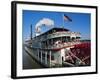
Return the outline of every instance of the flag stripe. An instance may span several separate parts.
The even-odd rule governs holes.
[[[64,20],[72,21],[72,19],[66,15],[64,13]]]

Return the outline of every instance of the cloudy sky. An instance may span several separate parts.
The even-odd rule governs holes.
[[[65,29],[66,28],[74,32],[80,32],[82,36],[82,39],[90,39],[90,34],[91,24],[90,19],[91,21],[91,15],[88,13],[79,13],[71,12],[73,13],[67,12],[57,12],[41,11],[35,11],[27,10],[23,10],[23,21],[22,19],[23,23],[23,37],[24,39],[29,38],[30,34],[30,27],[31,23],[33,27],[32,31],[33,29],[33,34],[34,36],[35,28],[38,24],[40,27],[40,23],[38,22],[43,22],[42,20],[46,21],[43,19],[49,19],[48,22],[49,20],[49,25],[50,25],[50,20],[52,24],[52,26],[50,26],[46,25],[45,26],[41,24],[41,31],[42,33],[53,27],[63,27],[63,25]],[[66,20],[65,22],[63,15],[65,15],[69,17],[72,21],[68,21]],[[46,22],[45,24],[47,24]]]

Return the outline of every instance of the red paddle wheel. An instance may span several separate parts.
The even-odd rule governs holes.
[[[90,42],[83,42],[83,43],[75,45],[75,47],[74,48],[70,48],[70,50],[67,50],[65,51],[66,55],[66,62],[67,62],[74,65],[75,66],[90,66],[91,62],[91,58],[90,60],[91,56],[91,46]]]

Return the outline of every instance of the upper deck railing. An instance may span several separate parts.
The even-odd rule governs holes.
[[[60,37],[65,36],[70,36],[73,37],[71,36],[80,37],[81,36],[80,33],[76,32],[71,32],[67,31],[69,32],[61,31],[63,32],[56,32],[52,34],[50,34],[49,33],[48,38]]]
[[[81,34],[78,32],[74,32],[66,31],[68,32],[63,31],[61,32],[55,32],[51,34],[46,34],[48,35],[41,36],[41,40],[51,39],[54,38],[67,36],[66,37],[68,36],[69,38],[69,36],[72,37],[81,37]]]

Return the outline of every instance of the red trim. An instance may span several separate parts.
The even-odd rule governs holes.
[[[60,48],[50,49],[53,50],[58,51],[59,50],[70,47],[73,47],[75,45],[70,45],[72,46],[67,46]]]
[[[85,43],[77,44],[69,46],[67,46],[59,48],[49,49],[47,50],[51,50],[58,51],[65,48],[72,47],[74,46],[76,48],[82,48],[86,47],[84,48],[89,47],[90,43],[86,43],[88,42]]]

